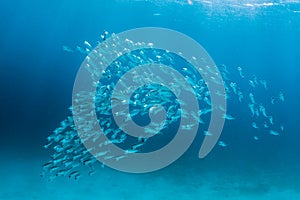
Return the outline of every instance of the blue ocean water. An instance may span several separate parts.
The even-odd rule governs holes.
[[[133,198],[146,199],[161,198],[172,199],[176,197],[180,199],[300,199],[300,161],[298,155],[300,148],[298,105],[299,100],[298,77],[300,62],[300,3],[296,1],[210,1],[93,1],[10,1],[2,0],[0,4],[1,28],[0,37],[1,47],[0,62],[1,112],[0,116],[2,140],[0,141],[2,164],[0,171],[0,199],[94,199],[98,198],[113,199],[128,199]],[[95,46],[104,30],[116,33],[139,27],[162,27],[179,31],[193,38],[207,50],[217,65],[225,64],[229,68],[235,69],[240,65],[246,74],[259,76],[268,81],[267,95],[283,92],[285,96],[285,102],[274,107],[272,111],[285,126],[284,133],[277,137],[266,134],[257,141],[253,140],[253,130],[246,105],[242,106],[233,100],[228,103],[228,110],[240,117],[230,123],[226,123],[221,138],[229,145],[225,148],[218,146],[204,159],[198,159],[197,155],[201,142],[195,142],[185,155],[173,164],[159,171],[147,174],[128,174],[101,167],[94,177],[84,176],[79,181],[69,180],[65,177],[60,177],[50,182],[45,178],[41,178],[42,165],[49,160],[50,151],[43,148],[47,137],[69,114],[68,108],[72,102],[72,93],[75,76],[85,56],[77,52],[71,53],[63,51],[62,45],[66,45],[74,48],[86,40]]]

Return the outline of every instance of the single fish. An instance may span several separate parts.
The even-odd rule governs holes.
[[[282,131],[284,131],[284,126],[282,124],[280,127],[281,132]]]
[[[205,97],[204,100],[209,106],[211,106],[211,102],[209,98],[207,97]]]
[[[224,114],[223,117],[225,119],[230,120],[234,120],[236,119],[232,116],[228,114]]]
[[[263,116],[267,118],[267,116],[266,111],[264,106],[260,105],[259,108],[260,112],[264,115]]]
[[[208,113],[212,112],[212,109],[211,108],[207,108],[205,109],[201,109],[200,112],[200,116]]]
[[[126,157],[126,155],[123,155],[119,156],[115,158],[117,162],[118,161],[121,159],[122,159]]]
[[[237,84],[232,82],[231,81],[230,86],[235,94],[238,95],[237,90]]]
[[[131,149],[135,150],[136,149],[144,145],[144,143],[139,143],[137,144],[132,146]]]
[[[252,114],[253,117],[255,115],[254,104],[253,103],[249,103],[248,106]]]
[[[47,149],[53,144],[53,141],[49,142],[45,145],[43,146],[46,150]],[[49,138],[49,137],[48,136],[48,138]]]
[[[237,69],[241,78],[244,78],[243,71],[242,73],[242,69],[243,68],[239,67]]]
[[[192,130],[195,125],[196,124],[189,124],[187,125],[182,125],[181,128],[183,130]]]
[[[70,169],[61,169],[63,170],[59,170],[56,174],[56,176],[66,176],[67,174],[68,172],[69,174]]]
[[[74,51],[69,47],[64,45],[63,47],[63,51],[70,52],[68,53],[73,53]]]
[[[77,51],[84,55],[87,55],[89,52],[90,51],[81,47],[77,46],[76,49]]]
[[[239,90],[238,95],[239,100],[241,103],[244,97],[242,92],[240,91]]]
[[[274,125],[273,118],[272,116],[268,116],[269,121],[271,125]]]
[[[280,92],[279,95],[279,100],[283,102],[285,101],[285,100],[284,96],[282,92]]]
[[[52,164],[53,166],[53,162],[51,161],[49,162],[44,164],[43,167],[44,168],[49,168]]]
[[[249,80],[249,85],[253,87],[254,89],[256,87],[255,83],[253,82],[255,81]]]
[[[266,80],[260,80],[260,82],[263,86],[266,90],[267,88],[267,84]]]
[[[76,177],[80,175],[80,172],[78,171],[74,171],[70,173],[69,176],[70,179],[74,177],[75,181],[76,179]]]
[[[49,168],[49,172],[52,172],[57,170],[61,167],[57,166],[52,166]]]
[[[224,142],[223,141],[219,141],[218,144],[219,146],[223,147],[227,147],[227,144]]]
[[[271,97],[271,104],[275,104],[275,97]]]
[[[272,135],[278,136],[281,135],[277,132],[273,130],[270,130],[270,132],[268,132]]]
[[[125,150],[125,154],[131,154],[139,152],[139,150],[135,149],[127,149],[129,150]]]
[[[253,76],[253,81],[257,86],[258,84],[257,78],[254,74]]]
[[[92,49],[92,48],[91,44],[87,41],[84,41],[84,44],[87,48]]]
[[[255,101],[253,93],[250,93],[249,96],[250,99],[252,104],[255,104]]]
[[[269,128],[269,124],[268,126],[267,122],[264,122],[264,128]]]
[[[204,135],[207,136],[213,136],[211,135],[213,134],[208,131],[204,131]]]
[[[253,122],[252,125],[253,128],[258,129],[259,128],[255,122]]]
[[[88,175],[91,176],[92,176],[97,172],[93,170],[94,171],[89,171]]]

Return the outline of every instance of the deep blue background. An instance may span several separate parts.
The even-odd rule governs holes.
[[[265,8],[262,13],[248,14],[243,12],[222,14],[204,11],[201,6],[196,6],[172,4],[158,6],[149,2],[117,3],[113,1],[73,1],[69,0],[39,1],[17,1],[1,0],[0,5],[0,111],[1,151],[7,154],[12,153],[19,157],[26,156],[34,157],[48,155],[42,146],[46,141],[45,137],[51,133],[68,114],[68,108],[71,104],[72,88],[76,73],[84,57],[78,53],[70,54],[62,50],[63,45],[74,47],[86,40],[95,45],[103,30],[117,33],[137,27],[154,26],[169,28],[185,33],[198,41],[209,53],[218,65],[225,64],[229,67],[243,66],[245,73],[255,74],[268,80],[271,92],[277,93],[282,90],[286,97],[285,107],[275,111],[284,122],[286,129],[286,136],[277,137],[268,137],[258,145],[242,133],[250,132],[249,128],[243,124],[235,123],[226,127],[226,132],[222,137],[233,142],[233,148],[220,153],[219,157],[233,159],[247,155],[252,155],[253,159],[264,160],[268,157],[298,162],[297,155],[300,149],[298,142],[300,142],[299,130],[299,87],[298,78],[300,63],[300,14],[290,12],[283,7],[277,8]],[[235,110],[240,109],[231,104],[230,109]],[[160,16],[152,15],[159,12]]]

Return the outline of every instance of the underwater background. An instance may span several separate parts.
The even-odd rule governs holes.
[[[280,1],[261,1],[257,0],[239,1],[228,0],[222,1],[178,1],[174,0],[160,1],[110,1],[106,0],[74,1],[67,0],[39,1],[15,1],[1,0],[0,5],[0,90],[0,122],[1,134],[0,199],[134,199],[255,199],[300,199],[300,151],[299,104],[300,96],[298,78],[300,63],[300,2],[296,0]],[[285,96],[284,104],[275,102],[276,106],[269,108],[284,126],[284,131],[279,135],[263,134],[258,141],[253,139],[254,130],[251,126],[252,121],[248,114],[247,104],[241,105],[233,101],[228,103],[228,111],[237,118],[225,124],[221,139],[227,143],[226,147],[218,146],[204,159],[199,159],[197,155],[201,142],[198,138],[187,152],[178,160],[162,170],[145,174],[129,174],[116,171],[107,167],[99,168],[94,176],[83,175],[79,180],[70,180],[66,177],[59,177],[51,181],[40,176],[43,164],[49,160],[50,150],[42,148],[47,142],[47,138],[63,119],[70,115],[69,107],[72,103],[72,91],[76,74],[85,56],[77,52],[71,53],[63,50],[64,44],[73,48],[87,40],[95,47],[104,29],[110,33],[117,33],[138,27],[163,27],[181,32],[193,38],[205,48],[218,66],[224,64],[234,71],[238,66],[242,67],[245,74],[261,77],[269,82],[266,94],[277,94],[281,91]]]

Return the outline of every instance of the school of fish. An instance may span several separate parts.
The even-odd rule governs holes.
[[[117,36],[113,34],[109,35],[106,31],[101,36],[102,42],[109,37],[113,37],[116,46],[126,43],[129,47],[133,45],[140,46],[139,50],[134,51],[130,51],[126,54],[121,56],[116,60],[103,72],[100,80],[94,80],[97,87],[96,95],[85,92],[76,93],[76,100],[79,104],[80,115],[83,121],[90,116],[89,107],[85,100],[94,96],[97,118],[104,134],[110,139],[110,143],[120,146],[124,150],[124,154],[116,157],[110,155],[108,151],[99,152],[96,156],[90,155],[90,149],[86,149],[82,142],[83,138],[79,138],[72,114],[74,108],[70,106],[70,116],[61,122],[59,127],[54,130],[52,134],[47,137],[47,143],[43,146],[51,152],[50,160],[43,165],[43,169],[41,176],[52,180],[59,176],[63,176],[77,180],[81,177],[83,169],[88,170],[88,175],[91,176],[97,172],[96,166],[98,162],[97,157],[101,157],[105,160],[112,159],[119,160],[132,153],[146,152],[144,148],[150,139],[130,136],[123,131],[129,120],[136,120],[149,121],[149,113],[156,113],[165,108],[167,114],[166,121],[162,124],[154,124],[153,128],[149,128],[145,131],[155,135],[154,138],[158,136],[172,134],[170,127],[181,128],[187,130],[191,129],[196,124],[190,124],[180,127],[176,127],[181,117],[187,117],[191,116],[198,121],[199,124],[204,126],[209,123],[209,116],[212,111],[210,96],[207,84],[190,63],[180,57],[180,51],[176,54],[165,50],[156,49],[152,48],[153,44],[135,43],[129,40],[123,41],[119,41]],[[232,68],[222,65],[218,67],[223,79],[219,80],[214,77],[215,71],[207,66],[200,66],[200,70],[204,71],[204,75],[210,77],[211,81],[225,86],[226,94],[218,93],[215,95],[226,95],[227,101],[236,101],[246,105],[249,115],[249,126],[253,128],[253,140],[260,140],[260,136],[255,134],[255,130],[260,130],[264,129],[267,133],[273,136],[280,136],[284,131],[284,126],[271,113],[270,106],[279,104],[285,101],[284,93],[280,92],[276,95],[270,96],[268,101],[263,102],[261,96],[256,94],[256,90],[268,90],[267,80],[257,78],[254,74],[249,78],[243,70],[242,67]],[[112,94],[115,86],[119,79],[128,71],[141,64],[150,64],[152,63],[161,63],[179,71],[186,79],[191,86],[201,108],[198,112],[190,113],[186,113],[180,109],[180,105],[185,103],[177,100],[173,92],[161,85],[157,84],[153,84],[145,85],[133,93],[131,99],[124,99],[121,92],[119,96],[112,98]],[[113,118],[112,111],[112,106],[123,104],[129,105],[130,109],[130,116],[125,116],[125,120],[121,127],[117,126]],[[84,55],[88,60],[91,52],[102,57],[101,49],[94,49],[90,43],[86,41],[82,46],[78,46],[74,49],[67,46],[63,46],[64,51],[72,53],[77,51]],[[91,136],[96,145],[100,136],[99,133],[89,133],[92,130],[86,129],[88,140]],[[145,71],[145,76],[137,74],[133,80],[137,82],[141,81],[141,77],[146,77],[150,78],[156,74]],[[92,77],[94,73],[100,73],[92,66],[97,64],[91,62],[86,68]],[[230,112],[223,116],[226,121],[232,121],[240,117],[231,115]],[[225,148],[228,146],[228,141],[219,141],[218,145]],[[126,115],[125,111],[119,110],[116,115]],[[205,136],[212,135],[206,130],[201,130]],[[108,145],[106,143],[97,145]],[[179,86],[177,93],[180,93]],[[220,106],[218,109],[225,109]],[[126,88],[130,89],[130,84]],[[103,168],[106,163],[102,163]],[[232,81],[235,77],[236,81]],[[110,103],[114,100],[114,104]]]

